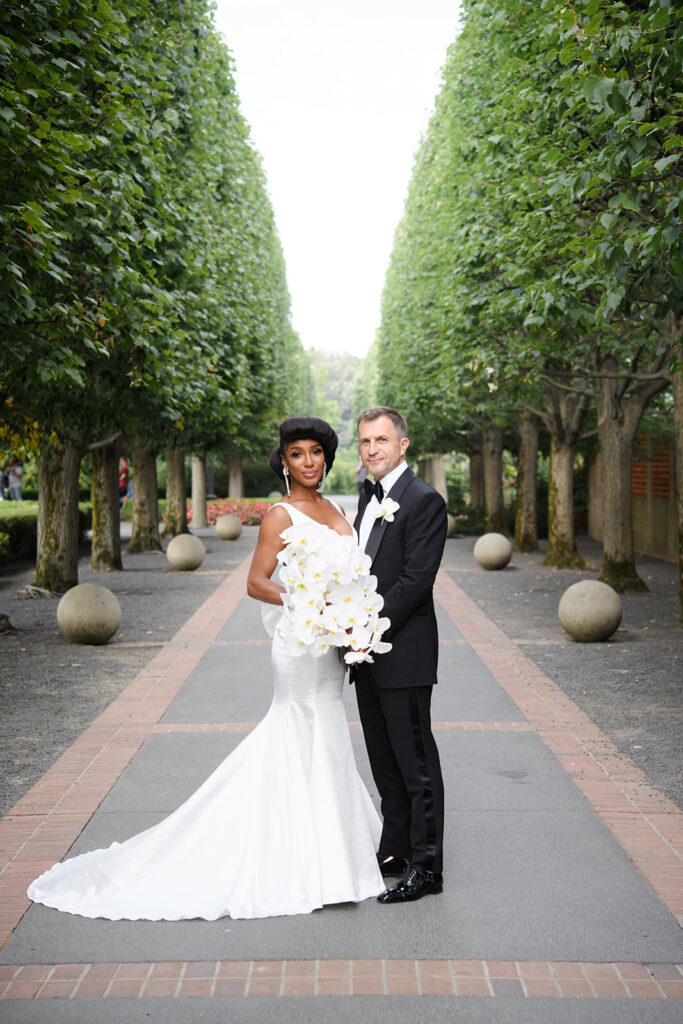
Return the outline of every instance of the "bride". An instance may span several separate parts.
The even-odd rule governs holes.
[[[272,454],[270,464],[286,485],[287,497],[271,508],[263,520],[248,577],[248,594],[264,603],[264,623],[271,625],[274,690],[272,705],[263,720],[183,805],[161,822],[126,841],[77,856],[55,865],[31,884],[27,894],[35,902],[90,918],[159,920],[249,918],[308,913],[327,904],[362,901],[385,889],[375,852],[381,829],[379,818],[356,768],[341,699],[345,668],[333,646],[321,656],[289,654],[286,641],[274,628],[282,614],[285,588],[272,579],[283,544],[282,532],[302,522],[323,533],[317,554],[323,559],[336,540],[332,532],[345,536],[354,533],[341,508],[321,496],[322,485],[334,459],[338,436],[324,420],[296,416],[281,423],[279,447]]]

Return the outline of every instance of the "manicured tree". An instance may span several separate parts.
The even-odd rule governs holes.
[[[537,82],[544,74],[552,84],[532,115],[556,119],[553,141],[564,150],[547,182],[549,194],[571,199],[575,213],[565,260],[544,283],[531,289],[532,300],[542,316],[560,310],[592,331],[591,371],[598,410],[598,430],[603,466],[603,532],[604,560],[601,578],[622,590],[642,589],[633,559],[630,477],[632,444],[642,416],[651,400],[670,383],[665,367],[671,351],[668,324],[681,299],[676,277],[681,265],[680,233],[677,210],[681,192],[681,166],[675,152],[680,111],[679,83],[681,46],[681,13],[664,0],[638,5],[588,1],[563,10],[561,18],[550,2],[540,4],[534,39],[544,36],[541,48],[529,35],[525,38]]]
[[[538,405],[538,387],[550,389],[546,416],[557,425],[551,507],[550,557],[565,564],[576,559],[571,529],[572,501],[567,450],[594,398],[616,374],[623,384],[617,391],[634,412],[611,406],[622,449],[627,449],[637,414],[667,382],[663,367],[668,305],[675,301],[680,167],[673,158],[680,16],[664,0],[641,6],[591,0],[558,10],[550,0],[536,4],[507,0],[465,0],[463,32],[450,52],[434,116],[416,162],[404,220],[399,228],[387,282],[383,330],[393,358],[408,354],[410,334],[418,363],[427,366],[427,379],[415,388],[430,416],[445,406],[440,394],[453,390],[452,406],[464,408],[463,390],[471,374],[484,386],[488,373],[499,388],[514,378],[533,389],[524,404]],[[638,585],[631,557],[613,558],[629,528],[625,515],[606,518],[605,576],[621,588]],[[606,503],[626,510],[631,500],[616,480],[607,479]],[[553,505],[565,527],[553,536]],[[440,361],[433,349],[441,349],[445,373],[429,373]],[[392,363],[387,383],[401,378]],[[557,408],[569,404],[566,416],[557,417]]]
[[[67,9],[43,5],[5,4],[0,11],[0,86],[4,117],[0,119],[0,192],[2,196],[1,245],[7,258],[0,291],[0,322],[4,340],[0,348],[0,387],[5,406],[41,425],[40,449],[45,453],[39,469],[40,542],[36,582],[59,592],[77,581],[78,525],[78,466],[85,446],[79,436],[63,434],[64,416],[81,402],[85,381],[83,369],[88,359],[108,356],[105,329],[109,312],[100,287],[99,261],[104,246],[115,269],[126,251],[126,245],[113,246],[108,239],[106,199],[86,170],[113,141],[103,108],[104,81],[114,75],[128,35],[122,17],[110,9],[94,12],[90,3],[76,2]],[[139,186],[123,181],[118,183],[122,208],[134,201]],[[86,230],[91,237],[88,253],[80,243]],[[117,117],[116,101],[109,110]]]
[[[248,130],[238,110],[228,51],[211,28],[207,0],[189,0],[181,6],[131,0],[116,14],[105,4],[95,19],[86,3],[73,4],[68,12],[39,5],[29,11],[16,4],[2,10],[6,78],[22,81],[32,96],[29,110],[22,93],[6,87],[3,96],[11,116],[4,116],[6,194],[11,196],[3,237],[13,258],[0,309],[15,345],[0,357],[0,383],[17,419],[29,417],[54,428],[41,485],[44,522],[37,579],[60,591],[77,578],[73,487],[57,486],[73,476],[73,460],[93,444],[109,462],[108,474],[95,473],[96,505],[111,508],[111,486],[98,480],[111,477],[115,454],[102,443],[126,430],[134,450],[133,549],[159,547],[154,451],[210,408],[214,423],[233,425],[243,412],[241,383],[250,347],[262,340],[252,329],[254,322],[273,328],[273,294],[282,295],[284,276],[279,250],[281,274],[273,284],[273,262],[263,261],[262,220],[254,216],[255,201],[267,204],[260,169],[248,143]],[[114,515],[96,516],[97,564],[115,563],[116,527]],[[282,330],[274,333],[271,351],[283,345]],[[266,288],[253,279],[271,278]]]
[[[2,122],[5,211],[3,240],[10,254],[10,273],[0,303],[5,332],[12,337],[12,346],[0,354],[0,382],[15,404],[52,431],[52,444],[43,446],[45,463],[39,475],[41,524],[36,581],[59,592],[77,580],[76,493],[71,485],[75,461],[89,445],[115,434],[126,414],[125,394],[131,385],[137,385],[139,353],[154,349],[173,299],[158,283],[154,266],[154,248],[162,216],[158,184],[168,166],[175,136],[172,120],[164,117],[169,105],[163,71],[171,65],[156,60],[168,41],[151,2],[130,0],[123,14],[104,5],[94,14],[90,4],[77,2],[63,9],[55,5],[7,5],[2,9],[3,60],[7,83],[21,83],[21,90],[5,85],[3,97],[8,114]]]

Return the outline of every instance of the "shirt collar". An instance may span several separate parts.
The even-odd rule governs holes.
[[[393,486],[403,473],[403,472],[409,468],[407,463],[404,459],[401,463],[393,469],[381,479],[381,482],[385,496],[387,495]]]

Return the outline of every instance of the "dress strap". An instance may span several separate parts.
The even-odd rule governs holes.
[[[306,518],[305,514],[301,512],[293,506],[283,501],[280,501],[275,503],[272,507],[280,506],[284,508],[287,512],[289,516],[292,523],[294,523],[296,520],[294,513],[298,513],[298,515],[302,515]]]
[[[292,505],[283,501],[278,501],[273,506],[280,505],[286,509],[292,522],[302,519],[316,523],[321,526],[326,525],[314,519]],[[339,513],[341,515],[348,520],[341,506],[334,501],[328,498],[328,500]]]

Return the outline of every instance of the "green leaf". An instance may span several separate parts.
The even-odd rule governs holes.
[[[675,154],[661,158],[654,163],[654,167],[657,172],[661,174],[666,168],[677,162],[679,158],[677,154]]]

